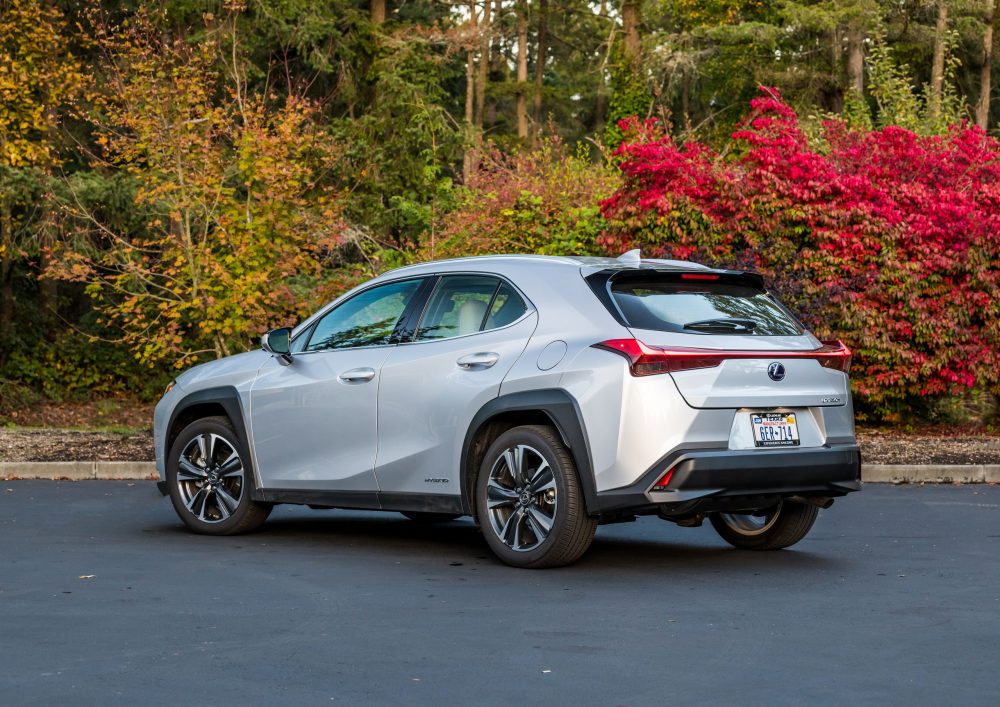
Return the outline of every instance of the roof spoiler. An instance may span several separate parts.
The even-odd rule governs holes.
[[[622,279],[647,277],[656,272],[682,279],[703,280],[716,279],[723,283],[748,285],[761,290],[767,290],[763,276],[756,272],[718,269],[701,266],[692,269],[691,265],[682,261],[651,260],[647,259],[636,265],[634,269],[623,269],[613,268],[597,271],[587,276],[588,281],[593,281],[591,278],[605,282]],[[685,272],[690,274],[685,278]]]

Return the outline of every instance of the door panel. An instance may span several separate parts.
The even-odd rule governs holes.
[[[382,284],[363,290],[324,314],[308,332],[288,366],[274,358],[262,368],[251,390],[250,414],[256,464],[264,488],[377,492],[374,467],[377,444],[377,405],[380,367],[390,352],[400,323],[412,308],[420,305],[418,294],[426,281],[412,278]]]
[[[281,366],[275,358],[263,367],[251,391],[251,421],[256,464],[264,488],[369,491],[377,490],[373,469],[376,451],[378,371],[393,347],[321,351],[296,355],[291,365]]]
[[[376,473],[380,489],[386,493],[460,494],[459,459],[468,424],[481,406],[498,395],[501,382],[524,349],[537,324],[537,313],[532,311],[511,326],[454,338],[400,344],[391,351],[380,372],[378,417],[379,439]]]

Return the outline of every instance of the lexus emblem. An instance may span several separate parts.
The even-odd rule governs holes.
[[[784,379],[785,375],[785,367],[780,362],[774,362],[768,365],[767,372],[768,376],[774,381],[780,381]]]

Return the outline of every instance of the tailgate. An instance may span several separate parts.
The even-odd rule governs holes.
[[[685,401],[694,408],[739,408],[764,410],[782,407],[810,407],[847,404],[849,393],[847,373],[851,353],[841,344],[824,345],[801,326],[793,314],[765,289],[759,276],[750,273],[705,270],[697,271],[635,269],[587,277],[596,294],[640,343],[632,348],[648,347],[640,367],[647,372],[670,373]]]
[[[705,337],[634,329],[631,333],[646,344],[667,349],[688,350],[697,349],[705,352],[700,363],[707,365],[686,370],[675,370],[670,373],[685,401],[694,408],[749,408],[806,407],[844,405],[848,399],[848,376],[836,366],[841,362],[837,353],[844,350],[835,345],[821,346],[813,337],[726,337],[722,343],[719,337],[713,337],[715,346],[707,350]]]

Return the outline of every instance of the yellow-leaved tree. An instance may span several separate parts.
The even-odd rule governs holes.
[[[85,83],[79,62],[69,49],[65,20],[57,8],[37,0],[0,0],[0,334],[6,333],[12,321],[14,301],[13,270],[22,258],[27,240],[33,233],[24,212],[31,210],[44,181],[59,162],[60,122],[64,113],[72,108]]]
[[[64,206],[76,229],[88,235],[59,250],[57,276],[84,281],[106,323],[118,328],[140,362],[170,361],[179,366],[205,356],[221,356],[254,347],[261,332],[271,325],[293,321],[315,308],[322,296],[326,265],[344,237],[338,194],[328,182],[340,149],[319,120],[316,107],[301,99],[247,94],[233,18],[197,44],[165,37],[156,24],[141,13],[126,26],[96,33],[103,52],[102,83],[94,98],[94,128],[102,151],[97,168],[128,173],[135,184],[134,207],[143,215],[144,227],[128,233],[112,227],[71,197]]]

